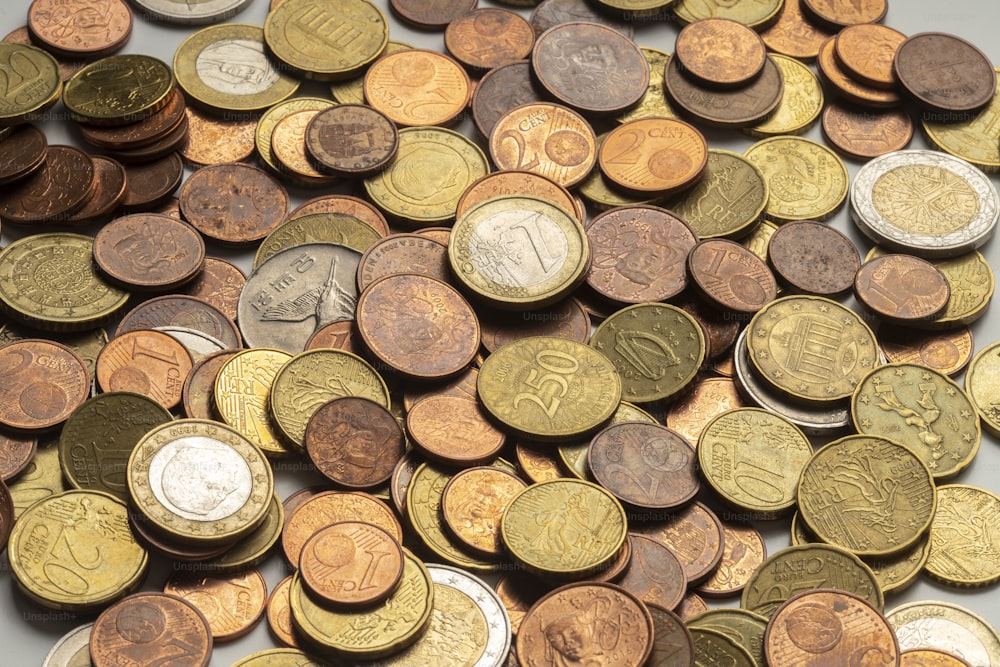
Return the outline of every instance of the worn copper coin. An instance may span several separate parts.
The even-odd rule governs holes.
[[[127,125],[92,125],[79,123],[80,131],[84,139],[97,147],[112,151],[134,149],[153,144],[162,139],[178,127],[184,119],[186,106],[183,94],[179,89],[175,89],[170,94],[164,107],[149,117]]]
[[[44,164],[25,178],[5,187],[5,192],[0,195],[0,219],[14,223],[26,224],[59,221],[80,209],[91,195],[94,187],[94,166],[90,156],[75,147],[63,145],[50,145],[46,150]]]
[[[89,395],[91,378],[83,359],[75,351],[60,343],[42,339],[22,339],[0,347],[0,375],[4,378],[0,394],[0,424],[17,431],[43,431],[63,423]]]
[[[347,194],[329,194],[316,197],[305,202],[289,213],[287,222],[303,216],[318,213],[343,213],[357,218],[374,229],[383,237],[389,234],[388,224],[383,214],[373,205],[365,200]]]
[[[591,319],[581,304],[576,298],[568,298],[542,309],[523,312],[516,316],[509,313],[479,311],[482,333],[482,345],[489,353],[518,339],[534,336],[552,336],[570,339],[583,343],[588,342],[591,331]]]
[[[835,54],[841,66],[854,78],[866,84],[877,88],[891,90],[896,87],[896,78],[893,72],[894,57],[898,48],[907,36],[885,25],[867,23],[848,26],[839,32],[835,39]]]
[[[899,105],[902,100],[900,95],[895,91],[882,89],[867,85],[852,78],[844,69],[837,60],[835,50],[835,37],[830,37],[820,46],[817,58],[817,70],[821,79],[838,94],[846,100],[852,103],[868,107],[879,108],[891,108]]]
[[[549,178],[529,171],[509,170],[502,170],[487,174],[469,186],[458,202],[456,209],[457,218],[487,199],[499,196],[512,195],[527,195],[545,199],[571,213],[575,213],[582,225],[586,219],[585,212],[581,215],[575,198],[566,188]]]
[[[721,561],[724,551],[724,535],[721,522],[715,513],[701,502],[694,502],[663,519],[658,519],[657,513],[649,513],[651,521],[635,524],[632,530],[662,542],[672,550],[682,563],[689,585],[696,585],[707,579],[716,569]]]
[[[392,10],[399,18],[419,28],[428,29],[441,29],[454,20],[476,7],[476,0],[440,0],[433,2],[426,2],[426,0],[390,0],[389,5]]]
[[[357,273],[357,283],[359,291],[363,291],[370,285],[382,277],[407,273],[416,274],[447,283],[450,279],[450,273],[446,245],[420,234],[412,233],[400,233],[388,236],[370,246],[361,257]]]
[[[184,346],[166,333],[150,330],[136,330],[120,334],[111,340],[100,353],[97,362],[97,382],[103,391],[128,391],[144,395],[155,400],[169,410],[180,403],[183,384],[193,365],[190,355]]]
[[[324,348],[339,349],[356,355],[363,353],[363,344],[360,340],[353,320],[342,320],[323,325],[317,328],[307,341],[304,350],[310,350]]]
[[[910,36],[898,47],[893,64],[893,71],[903,90],[924,110],[943,116],[939,120],[946,120],[956,114],[962,117],[985,106],[993,97],[996,87],[996,73],[988,57],[975,46],[961,38],[950,34],[929,32]]]
[[[529,60],[521,60],[496,67],[485,74],[478,82],[472,96],[471,107],[476,127],[483,136],[488,138],[499,119],[513,109],[524,104],[543,101],[540,93],[533,80],[531,64]]]
[[[679,398],[671,403],[667,411],[665,420],[667,426],[681,435],[694,448],[704,428],[712,419],[724,412],[745,406],[732,378],[722,377],[704,377],[693,382],[690,388]]]
[[[280,174],[284,176],[293,183],[311,186],[330,186],[337,181],[335,176],[325,174],[317,169],[306,148],[305,137],[309,123],[317,116],[320,110],[306,109],[287,114],[276,123],[272,129],[270,139],[270,155]]]
[[[598,152],[599,165],[605,178],[627,194],[645,197],[670,195],[694,184],[704,172],[708,158],[708,146],[703,134],[690,124],[677,119],[655,117],[635,119],[622,124],[605,135]]]
[[[876,110],[868,110],[862,111],[833,101],[825,107],[822,116],[821,125],[824,136],[833,147],[851,157],[866,160],[905,148],[912,138],[914,129],[912,120],[908,111],[904,109]]]
[[[46,135],[34,125],[26,123],[17,127],[0,140],[0,184],[7,184],[22,179],[42,167],[45,161],[48,145]]]
[[[886,15],[888,8],[888,0],[802,0],[803,7],[811,17],[836,29],[862,23],[875,23],[881,21]]]
[[[180,185],[184,174],[183,162],[178,154],[174,153],[152,162],[137,164],[130,164],[125,167],[127,179],[127,191],[121,207],[126,212],[152,211],[167,203]]]
[[[132,12],[127,3],[122,0],[33,0],[27,12],[28,28],[33,38],[48,50],[66,57],[91,59],[108,55],[120,49],[129,39],[133,22]]]
[[[706,597],[723,598],[739,595],[755,571],[760,567],[767,555],[766,545],[762,534],[749,523],[723,522],[724,547],[723,556],[714,572],[704,581],[697,586],[697,592]]]
[[[797,292],[825,296],[841,294],[851,289],[856,274],[861,265],[861,260],[857,249],[849,238],[834,227],[814,221],[803,220],[786,223],[776,230],[768,243],[768,260],[776,276],[788,287]]]
[[[736,89],[712,89],[696,84],[687,77],[677,59],[671,58],[665,69],[665,87],[670,100],[684,113],[707,124],[720,127],[737,128],[753,126],[767,118],[778,106],[782,98],[784,87],[781,71],[771,58],[766,58],[761,74],[749,84]]]
[[[310,120],[304,137],[306,152],[320,170],[339,175],[361,177],[371,174],[382,168],[395,156],[398,145],[398,132],[393,122],[384,114],[368,106],[351,104],[341,104],[319,112]]]
[[[183,288],[180,293],[202,299],[219,309],[230,319],[235,320],[237,313],[239,295],[246,281],[246,276],[239,267],[228,261],[215,257],[206,257],[201,271],[188,283]]]
[[[947,307],[951,292],[950,284],[942,272],[929,261],[911,255],[897,254],[886,254],[868,261],[858,270],[854,283],[855,295],[861,303],[881,318],[894,323],[914,325],[920,321],[932,320]]]
[[[152,298],[139,304],[122,318],[115,332],[116,337],[128,331],[143,329],[154,329],[165,326],[184,327],[191,328],[206,334],[222,342],[229,348],[238,349],[242,347],[242,341],[239,329],[225,314],[206,300],[191,296],[171,294]]]
[[[168,216],[149,213],[139,213],[120,217],[101,228],[94,240],[94,259],[98,267],[109,280],[127,289],[146,292],[162,292],[171,290],[192,280],[202,268],[205,260],[205,246],[201,236],[193,227]]]
[[[395,466],[406,450],[406,441],[401,425],[387,408],[366,398],[345,396],[324,404],[311,415],[305,430],[305,450],[319,472],[339,486],[359,489],[375,487],[388,481]]]
[[[228,576],[201,576],[183,573],[173,575],[165,582],[163,592],[181,598],[196,607],[205,617],[215,642],[227,642],[245,636],[255,627],[263,615],[268,598],[266,581],[258,569],[250,569]]]
[[[288,211],[289,198],[286,191],[275,179],[257,167],[241,164],[209,165],[197,170],[186,180],[179,193],[180,206],[183,217],[207,237],[226,244],[243,245],[261,240],[283,221]]]
[[[284,646],[294,647],[298,646],[291,614],[289,595],[290,586],[293,576],[291,575],[281,580],[272,590],[267,601],[266,614],[269,628],[273,636]]]
[[[635,31],[633,22],[625,20],[618,20],[608,12],[603,11],[603,7],[592,4],[586,0],[543,0],[538,3],[532,2],[520,2],[516,4],[538,4],[532,11],[529,20],[537,38],[549,28],[562,24],[577,21],[586,21],[603,24],[619,32],[627,38],[632,39]]]
[[[256,119],[226,118],[210,115],[196,108],[188,107],[184,111],[188,124],[187,140],[179,147],[179,154],[185,162],[195,168],[212,164],[219,164],[245,161],[253,155],[255,144]]]
[[[653,604],[672,610],[679,605],[687,590],[687,580],[682,563],[670,548],[664,544],[647,536],[636,533],[630,533],[629,538],[631,545],[631,558],[623,576],[615,582],[647,604]]]
[[[124,201],[128,191],[127,174],[123,165],[114,159],[104,156],[96,155],[91,157],[94,168],[94,190],[79,210],[59,221],[65,224],[80,225],[85,225],[105,220],[110,217],[116,212]]]
[[[450,22],[445,30],[444,41],[447,52],[455,59],[474,72],[484,72],[509,63],[527,58],[531,52],[535,37],[534,32],[529,22],[513,11],[499,8],[485,7],[472,10]]]
[[[817,27],[804,16],[802,5],[803,0],[785,0],[775,22],[760,33],[769,50],[806,61],[812,61],[818,54],[819,46],[831,36],[830,32],[822,27]]]
[[[458,396],[432,395],[419,401],[411,407],[406,416],[406,429],[413,446],[428,458],[450,466],[462,466],[479,465],[487,463],[495,458],[505,443],[506,437],[488,418],[486,413],[476,401]]]
[[[152,665],[169,655],[171,662],[188,667],[207,667],[212,652],[213,640],[210,627],[203,613],[191,603],[176,596],[157,592],[141,592],[126,597],[104,610],[96,620],[91,633],[90,654],[94,667],[116,667],[126,661],[136,664]]]
[[[687,267],[693,285],[699,293],[714,306],[728,312],[748,315],[756,312],[777,296],[777,284],[774,276],[767,264],[743,245],[727,239],[706,239],[695,245],[688,254]]]
[[[182,388],[182,395],[181,400],[185,416],[190,418],[209,419],[217,419],[214,403],[214,385],[219,370],[237,350],[224,350],[205,356],[194,364],[185,379]]]
[[[500,535],[500,517],[512,497],[528,485],[515,475],[499,468],[488,466],[480,466],[462,470],[450,479],[442,492],[441,505],[442,517],[452,536],[462,544],[478,555],[489,558],[499,558],[505,553]]]
[[[31,436],[0,432],[0,480],[7,482],[12,481],[31,464],[37,450],[38,438]]]
[[[561,102],[583,113],[602,115],[620,113],[637,104],[648,88],[650,75],[649,66],[644,55],[632,41],[610,27],[595,23],[583,22],[572,22],[555,26],[539,36],[532,51],[532,64],[536,79],[547,92]]]
[[[676,39],[674,56],[686,75],[705,85],[723,87],[738,87],[749,83],[759,76],[765,64],[766,56],[766,46],[758,33],[745,25],[734,20],[722,18],[706,18],[688,24],[681,30]]]

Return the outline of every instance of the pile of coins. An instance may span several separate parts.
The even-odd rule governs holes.
[[[885,612],[886,600],[921,577],[961,590],[1000,581],[1000,549],[988,528],[1000,495],[954,480],[974,466],[984,430],[1000,437],[997,342],[975,351],[970,326],[985,314],[995,283],[982,249],[998,224],[1000,198],[986,170],[1000,169],[993,65],[968,41],[938,32],[907,36],[883,24],[885,1],[543,0],[530,10],[407,0],[273,0],[263,24],[226,23],[247,0],[134,0],[138,18],[190,26],[171,61],[122,52],[133,27],[132,8],[118,0],[76,6],[68,0],[31,0],[25,26],[0,44],[8,84],[0,110],[0,218],[14,238],[1,250],[0,539],[23,604],[93,619],[60,639],[44,664],[208,664],[215,645],[251,634],[264,616],[277,647],[240,658],[234,665],[370,664],[581,665],[824,665],[877,655],[884,665],[1000,663],[1000,633],[960,606],[919,601]],[[442,35],[442,51],[390,40],[393,19]],[[674,54],[637,44],[651,24],[679,23]],[[45,138],[52,109],[96,155]],[[845,206],[860,235],[876,244],[863,258],[851,237],[824,223]],[[757,139],[742,155],[709,144],[729,130]],[[768,555],[763,534],[788,520],[788,546]],[[914,116],[936,150],[908,150]],[[821,119],[825,143],[799,136]],[[851,179],[841,156],[867,161]],[[271,564],[283,571],[272,587],[260,570]]]

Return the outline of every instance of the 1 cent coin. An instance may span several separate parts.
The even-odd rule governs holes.
[[[129,391],[151,397],[169,410],[180,403],[184,380],[192,368],[192,361],[189,353],[183,345],[166,333],[150,330],[135,330],[118,335],[107,344],[98,357],[97,364],[97,381],[103,391]]]
[[[531,24],[518,14],[510,10],[488,7],[473,10],[449,22],[444,35],[445,47],[450,55],[474,72],[484,72],[509,63],[527,58],[531,52],[535,37]]]
[[[120,217],[102,227],[94,239],[94,261],[109,280],[127,289],[157,292],[169,291],[190,281],[201,271],[205,260],[205,246],[201,236],[194,228],[169,216],[150,213],[142,213]]]
[[[715,306],[725,311],[747,315],[757,312],[777,296],[777,284],[773,274],[766,263],[744,246],[728,239],[706,239],[695,245],[687,255],[687,267],[693,284],[700,294]]]
[[[224,642],[234,640],[246,635],[254,628],[264,613],[267,601],[267,585],[260,571],[251,569],[229,576],[217,576],[205,577],[187,574],[171,576],[164,585],[164,593],[176,596],[195,606],[205,617],[215,642]]]
[[[854,283],[855,295],[861,303],[877,315],[893,323],[917,326],[920,321],[931,320],[944,311],[951,296],[951,287],[946,277],[929,261],[911,255],[899,254],[888,254],[869,260],[858,270]]]

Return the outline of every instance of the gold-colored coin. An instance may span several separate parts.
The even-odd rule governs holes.
[[[640,50],[645,57],[649,66],[650,74],[650,80],[647,91],[636,106],[627,112],[619,116],[617,120],[622,123],[641,118],[653,117],[680,118],[678,112],[674,109],[664,91],[664,77],[667,64],[672,55],[657,49],[646,47],[640,47]]]
[[[214,387],[214,404],[221,420],[248,438],[269,457],[282,457],[291,453],[275,426],[268,407],[268,400],[271,388],[278,371],[293,355],[280,350],[265,348],[255,348],[241,351],[230,357],[218,371]]]
[[[346,79],[356,75],[381,55],[388,41],[388,24],[385,17],[375,5],[365,0],[286,0],[268,14],[264,24],[264,37],[271,54],[304,77],[321,81],[330,81]]]
[[[283,223],[273,230],[261,243],[254,257],[252,269],[255,269],[266,260],[281,251],[293,246],[308,243],[335,243],[352,248],[362,253],[382,237],[377,230],[353,215],[342,213],[325,212],[308,214],[293,218]]]
[[[282,173],[277,162],[272,154],[271,141],[275,127],[286,117],[298,111],[311,110],[321,111],[332,107],[334,103],[325,99],[309,97],[301,97],[280,102],[269,108],[261,117],[258,122],[255,134],[255,143],[257,152],[261,160],[274,173]]]
[[[397,588],[385,602],[373,607],[356,610],[334,609],[318,605],[306,591],[299,572],[293,576],[289,595],[294,625],[310,642],[339,658],[355,661],[383,657],[399,652],[420,638],[430,619],[434,603],[434,585],[427,568],[412,552],[403,547],[404,561],[402,578]]]
[[[741,2],[732,2],[732,0],[678,0],[674,5],[674,14],[678,21],[685,25],[701,19],[710,18],[724,18],[736,21],[755,29],[763,29],[776,20],[783,4],[782,0],[757,0],[751,3]]]
[[[47,446],[39,445],[34,456],[18,477],[8,483],[8,489],[13,500],[15,520],[34,503],[67,490],[68,488],[59,462],[59,447],[53,443]]]
[[[442,53],[420,49],[405,49],[395,53],[382,56],[367,71],[364,78],[364,97],[370,106],[384,114],[399,126],[440,126],[452,124],[467,106],[471,98],[472,88],[468,74],[456,60]]]
[[[752,512],[760,518],[780,516],[794,508],[799,477],[813,453],[812,446],[807,437],[793,424],[779,415],[757,408],[739,408],[719,415],[707,423],[698,440],[697,450],[702,476],[725,501],[740,509]]]
[[[587,458],[590,442],[589,438],[576,443],[563,443],[558,445],[558,456],[565,469],[578,479],[591,480]],[[660,423],[657,419],[647,412],[628,402],[622,401],[612,417],[608,425],[616,424],[628,421],[651,423]]]
[[[771,236],[777,231],[778,227],[772,223],[763,219],[754,229],[754,230],[740,241],[748,249],[758,257],[766,262],[768,257],[768,246]],[[781,295],[780,284],[778,294]]]
[[[879,364],[880,354],[875,335],[857,313],[836,301],[815,296],[790,296],[776,299],[758,312],[748,326],[747,344],[751,361],[762,378],[775,388],[793,398],[810,403],[833,403],[849,397],[864,375]]]
[[[819,79],[807,65],[797,59],[777,54],[770,55],[781,72],[784,83],[784,91],[781,101],[773,113],[766,121],[744,130],[751,136],[760,138],[781,135],[801,135],[816,121],[823,109],[824,103],[823,91]]]
[[[1000,508],[1000,497],[988,490],[969,485],[957,484],[938,487],[938,507],[930,528],[930,552],[925,568],[926,573],[943,584],[963,588],[976,588],[988,586],[1000,580],[1000,543],[989,528]]]
[[[582,578],[600,570],[614,559],[624,543],[627,531],[627,518],[621,503],[605,489],[591,482],[573,479],[560,479],[531,485],[511,500],[501,519],[501,538],[511,556],[528,570],[536,574],[561,580]]]
[[[620,15],[626,20],[634,21],[651,20],[661,16],[669,8],[673,5],[675,0],[598,0],[598,4],[610,10],[614,14]]]
[[[975,355],[970,363],[965,376],[965,388],[981,419],[983,425],[994,435],[1000,438],[1000,340],[987,346]]]
[[[340,104],[365,104],[364,83],[364,76],[362,75],[345,81],[335,82],[330,85],[330,94],[335,101]],[[405,50],[415,48],[411,45],[390,39],[382,53],[383,57]]]
[[[694,187],[670,200],[666,207],[684,219],[701,239],[721,237],[726,238],[740,238],[745,236],[759,225],[762,213],[769,200],[768,185],[762,172],[753,162],[742,156],[728,151],[709,149],[706,167],[701,179]]]
[[[853,424],[859,433],[889,438],[909,447],[927,466],[937,482],[951,477],[965,469],[972,461],[979,449],[981,434],[978,414],[969,396],[952,380],[942,373],[916,364],[896,363],[875,368],[860,381],[852,397],[851,411]]]
[[[537,440],[564,441],[596,432],[617,410],[621,399],[622,383],[613,365],[603,354],[588,346],[571,340],[552,337],[530,337],[507,344],[488,356],[481,367],[477,382],[477,390],[484,408],[497,420],[520,435]]]
[[[166,105],[175,87],[175,81],[170,65],[152,56],[136,54],[125,54],[106,57],[84,66],[66,83],[62,101],[75,119],[82,122],[104,125],[126,124],[148,118]]]
[[[1000,172],[1000,113],[1000,90],[998,90],[988,105],[969,119],[953,123],[935,122],[926,117],[921,121],[925,135],[936,148],[967,161],[988,173]]]
[[[735,608],[717,608],[704,612],[684,621],[689,628],[698,628],[716,631],[728,637],[750,653],[758,667],[767,665],[764,653],[764,635],[768,619],[761,615],[745,609]]]
[[[270,412],[279,431],[289,442],[303,450],[306,425],[313,414],[321,405],[335,398],[346,396],[358,396],[372,400],[387,408],[390,404],[389,390],[382,378],[370,364],[359,356],[341,350],[324,348],[302,352],[289,359],[274,378],[269,399]]]
[[[323,667],[323,663],[316,661],[307,654],[298,649],[292,648],[276,648],[257,652],[236,661],[230,667]]]
[[[621,379],[623,400],[640,403],[668,398],[679,393],[695,378],[705,357],[706,345],[702,328],[693,317],[681,308],[665,303],[646,303],[629,306],[612,314],[591,335],[590,345],[610,360]]]
[[[133,505],[159,533],[180,542],[207,546],[231,543],[250,533],[265,519],[274,491],[272,469],[255,444],[236,430],[220,423],[202,419],[182,419],[151,429],[137,445],[130,456],[127,479]]]
[[[54,331],[80,331],[94,328],[110,320],[128,301],[129,293],[109,284],[98,274],[93,258],[93,239],[88,236],[65,233],[41,233],[27,236],[12,242],[0,252],[0,307],[12,318],[36,328]]]
[[[204,570],[219,573],[232,573],[256,567],[266,559],[272,549],[281,537],[285,517],[283,504],[278,496],[274,494],[269,504],[265,518],[252,532],[238,541],[229,549],[219,556],[203,562]]]
[[[931,523],[937,503],[933,477],[924,462],[908,447],[882,437],[867,435],[852,435],[838,439],[817,450],[803,470],[797,490],[800,515],[810,531],[825,543],[837,545],[860,556],[887,556],[904,551],[918,542]]]
[[[768,203],[765,209],[766,218],[778,223],[796,220],[825,220],[834,214],[844,202],[848,194],[849,176],[843,161],[836,153],[821,143],[805,138],[781,136],[763,139],[746,150],[744,156],[759,168],[768,184]]]
[[[411,127],[399,130],[399,145],[395,159],[380,173],[365,179],[364,184],[369,197],[383,212],[411,226],[432,226],[454,219],[459,198],[470,185],[491,171],[486,156],[476,144],[461,134],[444,128]]]
[[[583,228],[571,214],[547,200],[524,196],[503,196],[486,200],[467,211],[455,222],[448,247],[448,258],[455,278],[480,299],[497,308],[522,310],[541,307],[561,300],[583,281],[591,262],[590,244]]]
[[[148,566],[148,553],[134,538],[128,524],[128,512],[124,502],[102,492],[90,490],[71,490],[40,500],[20,515],[11,533],[7,549],[12,574],[19,588],[34,601],[47,607],[79,612],[95,611],[130,593],[140,584]]]
[[[267,53],[264,42],[264,30],[259,26],[240,24],[220,24],[201,29],[189,36],[178,47],[173,58],[173,70],[178,84],[195,103],[212,111],[246,113],[267,109],[293,95],[299,87],[299,81],[276,68]]]
[[[3,107],[0,111],[0,128],[19,124],[28,120],[51,107],[58,101],[63,90],[63,85],[58,63],[54,57],[40,48],[34,46],[0,41],[0,61],[13,70],[5,76],[5,85],[3,99]]]
[[[756,663],[751,653],[739,640],[717,630],[703,627],[690,627],[694,657],[694,665],[707,667],[711,665],[726,664],[735,667],[754,667]]]

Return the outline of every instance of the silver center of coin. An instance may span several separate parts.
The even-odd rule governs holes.
[[[568,257],[568,243],[566,235],[556,222],[542,214],[525,210],[510,210],[496,213],[488,217],[479,224],[471,235],[469,243],[469,258],[480,272],[494,282],[509,287],[528,287],[542,283],[558,272],[564,265]]]
[[[196,61],[196,71],[200,78],[214,90],[230,95],[255,95],[270,89],[279,79],[279,74],[271,64],[264,51],[263,44],[252,40],[234,38],[217,41],[205,47],[199,54]]]
[[[218,521],[230,516],[243,507],[251,496],[253,484],[252,474],[248,464],[234,449],[216,440],[203,436],[188,436],[168,443],[156,453],[150,462],[149,473],[150,487],[155,498],[165,507],[182,518],[194,521]]]

